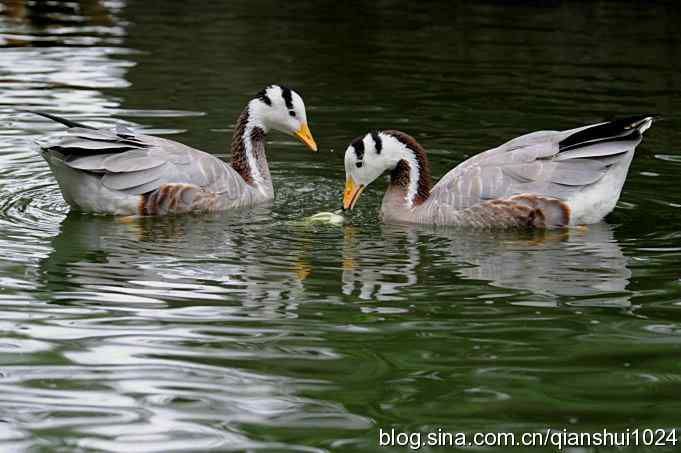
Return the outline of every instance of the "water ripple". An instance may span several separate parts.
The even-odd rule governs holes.
[[[582,431],[620,427],[677,425],[681,304],[678,162],[678,94],[676,16],[658,3],[622,9],[606,2],[547,6],[527,5],[396,3],[387,0],[366,11],[365,24],[346,8],[302,4],[292,9],[266,1],[254,16],[251,2],[204,2],[201,7],[167,3],[81,0],[45,2],[0,1],[0,391],[0,448],[4,451],[374,451],[378,426],[408,430],[527,431],[566,426]],[[384,184],[377,180],[342,226],[307,224],[300,219],[339,207],[343,183],[343,152],[351,138],[376,127],[399,127],[417,137],[430,152],[434,174],[440,176],[463,159],[531,130],[574,126],[618,114],[660,110],[666,116],[645,135],[618,206],[606,223],[581,229],[541,232],[474,233],[448,229],[381,225],[376,216]],[[302,92],[321,153],[311,154],[292,138],[272,133],[266,145],[278,196],[271,206],[220,215],[138,219],[135,223],[71,212],[33,142],[64,132],[63,126],[20,109],[46,110],[99,128],[122,124],[145,133],[166,135],[202,149],[226,152],[235,121],[249,96],[281,76]]]

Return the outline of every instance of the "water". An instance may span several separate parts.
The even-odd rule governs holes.
[[[681,132],[681,38],[677,35],[678,10],[663,2],[524,5],[487,2],[475,5],[378,2],[291,4],[271,1],[203,2],[82,1],[46,3],[4,0],[0,25],[0,450],[9,452],[134,451],[377,451],[379,428],[405,431],[532,432],[549,428],[582,431],[679,427],[681,376],[681,189],[678,184]],[[386,226],[375,221],[384,185],[371,186],[346,225],[300,224],[302,217],[339,208],[343,183],[342,153],[351,139],[373,128],[398,128],[415,135],[428,150],[437,177],[467,157],[531,130],[573,127],[617,115],[645,112],[663,113],[640,146],[618,207],[606,222],[585,230],[494,233]],[[132,223],[70,212],[45,164],[32,148],[32,139],[62,132],[61,126],[13,109],[45,108],[101,127],[121,123],[225,155],[235,118],[253,93],[271,82],[285,82],[302,93],[321,153],[314,155],[284,135],[269,135],[268,153],[278,198],[272,207],[219,215],[150,219]]]

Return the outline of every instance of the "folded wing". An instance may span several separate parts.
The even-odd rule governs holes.
[[[488,200],[530,193],[564,200],[575,192],[596,183],[614,166],[628,161],[636,146],[640,143],[643,133],[651,124],[655,116],[641,115],[564,131],[541,131],[521,136],[493,149],[484,152],[462,163],[445,175],[432,190],[431,197],[433,201],[459,208],[469,207]]]
[[[135,133],[129,129],[119,126],[112,130],[101,130],[84,127],[73,127],[67,130],[67,134],[42,145],[42,153],[59,153],[65,165],[76,170],[100,176],[101,182],[105,187],[132,195],[138,195],[151,192],[166,184],[180,183],[193,185],[211,192],[218,192],[228,195],[237,196],[245,187],[245,182],[235,170],[225,162],[209,154],[170,140]]]

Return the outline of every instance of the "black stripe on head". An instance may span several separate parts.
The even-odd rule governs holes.
[[[365,147],[364,146],[363,140],[363,136],[354,140],[351,144],[352,148],[353,147],[358,160],[362,160],[363,159]]]
[[[281,86],[282,94],[282,96],[285,102],[286,107],[290,110],[293,109],[292,94],[292,92],[290,88],[283,86]]]
[[[257,93],[256,98],[260,100],[269,106],[273,105],[272,104],[271,100],[265,91],[270,87],[266,87],[266,88]]]
[[[371,136],[374,142],[375,147],[377,154],[380,154],[382,149],[382,141],[377,131],[371,131]]]

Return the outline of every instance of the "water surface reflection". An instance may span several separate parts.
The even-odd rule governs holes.
[[[209,216],[185,216],[162,218],[144,218],[119,220],[106,216],[95,216],[70,213],[61,224],[59,233],[52,241],[53,252],[40,265],[48,290],[55,291],[54,297],[61,299],[65,295],[58,292],[62,288],[80,288],[87,291],[68,295],[82,299],[85,294],[105,300],[109,297],[118,295],[122,298],[135,298],[139,301],[202,300],[224,301],[227,294],[244,304],[241,310],[254,309],[264,301],[294,301],[302,288],[301,270],[294,264],[299,255],[292,252],[288,257],[286,250],[296,248],[296,240],[280,238],[271,228],[271,209],[266,207]],[[272,260],[271,250],[282,251],[276,260]]]
[[[653,426],[678,426],[680,376],[678,357],[681,344],[681,244],[678,176],[681,135],[679,10],[663,2],[515,3],[483,2],[360,2],[356,8],[330,1],[284,4],[270,0],[217,2],[30,1],[1,0],[0,19],[0,449],[11,451],[162,451],[175,450],[377,451],[377,426],[408,430],[531,431],[568,426],[577,431]],[[301,224],[302,217],[338,208],[343,182],[343,152],[348,140],[372,128],[397,127],[415,135],[428,149],[437,176],[469,156],[531,130],[574,127],[607,117],[659,110],[667,118],[652,129],[638,150],[619,205],[607,223],[570,231],[497,233],[382,225],[376,220],[381,190],[370,191],[345,227]],[[289,84],[302,92],[321,152],[314,156],[278,136],[267,146],[278,197],[271,206],[243,213],[119,222],[111,218],[70,214],[48,169],[31,145],[34,139],[62,132],[61,126],[15,110],[26,107],[51,111],[103,128],[118,122],[152,133],[172,133],[181,142],[224,155],[236,116],[252,93],[271,81]]]
[[[627,268],[627,260],[614,237],[614,227],[605,223],[599,223],[588,227],[540,232],[482,232],[450,228],[386,225],[382,226],[379,239],[357,238],[354,227],[346,227],[343,254],[343,293],[349,295],[356,292],[361,299],[387,300],[399,296],[401,288],[433,282],[442,286],[464,279],[488,281],[492,285],[504,288],[527,291],[532,297],[523,303],[554,306],[561,302],[578,305],[626,307],[630,296],[626,289],[631,273]],[[452,264],[456,267],[454,273],[459,279],[438,273]],[[423,275],[426,268],[437,275],[431,276]]]

